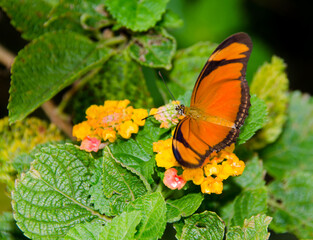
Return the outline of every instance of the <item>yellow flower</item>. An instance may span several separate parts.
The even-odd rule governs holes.
[[[143,109],[134,109],[133,112],[132,119],[137,125],[142,126],[146,123],[145,122],[144,117],[145,119],[148,115],[148,114],[147,110]]]
[[[130,138],[132,133],[137,133],[139,129],[137,123],[136,125],[133,121],[129,120],[127,121],[126,121],[119,126],[118,132],[123,138],[128,139]]]
[[[201,186],[201,192],[209,194],[213,193],[217,194],[221,194],[223,189],[223,180],[227,179],[230,176],[234,176],[241,175],[244,169],[245,165],[243,161],[239,160],[237,156],[233,153],[234,145],[232,145],[217,153],[213,153],[207,158],[202,166],[198,168],[188,168],[182,167],[183,171],[182,176],[185,181],[189,181],[192,180],[194,184]],[[153,143],[153,151],[157,153],[155,157],[157,166],[167,169],[171,168],[175,166],[180,166],[176,160],[173,154],[172,149],[172,138],[165,140],[161,140],[157,142]]]
[[[199,185],[204,181],[203,169],[201,168],[197,168],[193,169],[189,168],[185,168],[182,175],[185,180],[187,181],[192,180],[194,184]]]
[[[87,123],[89,122],[85,121],[83,122],[78,124],[73,127],[73,136],[75,136],[78,140],[82,140],[86,137],[92,135],[92,133],[91,126]]]
[[[114,128],[110,128],[103,130],[102,135],[101,135],[104,141],[108,140],[110,142],[114,142],[116,139],[116,132],[112,129]]]
[[[176,160],[173,154],[172,149],[172,138],[165,140],[160,140],[157,142],[153,143],[153,151],[157,153],[155,157],[156,161],[158,167],[163,167],[166,169],[168,169],[175,166],[180,166],[178,162]]]
[[[77,137],[78,140],[82,140],[87,137],[100,139],[107,142],[114,142],[117,138],[117,133],[122,137],[127,139],[131,137],[131,134],[138,132],[139,126],[143,126],[145,124],[145,120],[141,120],[147,116],[147,110],[141,109],[135,109],[131,106],[127,105],[131,102],[127,99],[119,101],[113,100],[108,100],[103,103],[105,104],[100,106],[96,105],[91,105],[86,111],[86,116],[87,120],[74,126],[73,129],[73,136]]]
[[[207,177],[201,184],[201,191],[204,193],[209,194],[213,193],[217,194],[221,194],[223,189],[223,184],[222,180],[216,177],[216,178],[211,177]]]

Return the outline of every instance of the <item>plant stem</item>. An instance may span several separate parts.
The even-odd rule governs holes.
[[[43,103],[41,107],[52,123],[53,123],[60,129],[70,138],[74,141],[74,137],[72,135],[72,124],[70,124],[68,119],[62,118],[57,108],[53,102],[51,101],[53,100],[46,101],[48,102]]]
[[[1,45],[0,46],[0,63],[1,63],[9,69],[10,68],[14,61],[15,55],[8,50],[6,49]]]

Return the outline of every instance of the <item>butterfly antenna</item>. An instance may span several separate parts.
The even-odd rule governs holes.
[[[158,71],[159,76],[160,76],[164,83],[166,87],[172,98],[173,98],[177,105],[179,105],[178,102],[173,95],[167,85],[160,71]]]

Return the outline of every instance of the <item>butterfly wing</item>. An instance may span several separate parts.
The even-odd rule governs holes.
[[[173,153],[179,163],[184,166],[192,168],[201,166],[207,157],[214,151],[219,151],[235,142],[239,134],[239,130],[248,114],[248,110],[250,106],[250,101],[249,88],[245,78],[246,69],[252,48],[252,42],[249,36],[244,33],[238,33],[231,36],[222,42],[211,55],[200,74],[197,80],[193,90],[190,107],[198,110],[205,115],[204,117],[196,119],[190,116],[185,117],[176,128],[173,139]],[[233,125],[215,123],[206,118],[205,116],[211,116],[215,117],[220,121],[224,121]]]

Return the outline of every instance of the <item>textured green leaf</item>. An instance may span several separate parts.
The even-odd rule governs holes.
[[[12,204],[14,212],[14,217],[19,227],[27,237],[34,239],[61,239],[67,232],[70,228],[79,223],[91,220],[102,216],[91,208],[88,198],[88,193],[90,177],[90,169],[94,160],[88,153],[81,151],[75,146],[70,144],[64,145],[50,145],[49,147],[41,148],[32,164],[31,169],[26,174],[22,174],[18,180],[14,191],[12,195]]]
[[[10,101],[8,106],[10,119],[10,123],[23,119],[28,114],[34,110],[43,103],[51,98],[61,90],[72,83],[78,78],[96,66],[104,62],[111,56],[111,52],[108,48],[102,47],[93,42],[89,39],[75,33],[67,32],[59,32],[55,33],[48,33],[33,41],[25,48],[19,52],[12,67],[12,79],[10,91]]]
[[[133,37],[128,49],[131,57],[142,65],[152,68],[164,68],[169,70],[172,66],[171,61],[176,49],[176,40],[163,29],[163,30],[154,33],[150,33],[143,35],[137,35]]]
[[[259,153],[264,162],[264,166],[269,174],[277,178],[282,178],[287,173],[295,170],[300,171],[306,171],[312,173],[313,169],[313,101],[311,97],[307,95],[303,95],[299,92],[293,92],[290,97],[290,101],[288,111],[288,118],[283,132],[276,142],[268,146]]]
[[[145,182],[151,183],[153,181],[151,176],[153,173],[155,164],[155,160],[153,157],[153,152],[152,148],[153,142],[159,141],[160,136],[166,131],[160,128],[159,125],[155,124],[149,119],[147,119],[145,125],[142,130],[140,130],[136,136],[126,141],[123,140],[110,145],[110,149],[115,159],[128,169],[136,174]]]
[[[251,106],[249,109],[249,114],[245,121],[245,123],[241,129],[240,130],[240,135],[239,135],[237,143],[239,144],[243,144],[244,143],[248,140],[255,134],[257,130],[261,129],[264,124],[265,123],[267,114],[266,105],[264,101],[254,95],[252,95],[250,100],[251,102]]]
[[[178,96],[184,94],[186,90],[192,90],[199,75],[202,69],[213,51],[215,50],[216,44],[208,42],[200,42],[188,48],[184,49],[178,50],[174,57],[173,62],[173,68],[171,71],[169,76],[170,80],[168,85],[174,96]],[[164,93],[168,94],[166,88]],[[164,85],[162,82],[160,85]],[[188,102],[189,107],[190,102]]]
[[[270,226],[274,231],[279,233],[290,232],[296,235],[300,239],[313,239],[313,223],[312,219],[313,213],[313,194],[312,187],[313,177],[311,172],[295,172],[288,174],[282,179],[276,180],[269,185],[268,189],[270,197],[269,205],[270,215],[274,218]]]
[[[271,63],[265,63],[257,72],[254,76],[252,84],[250,89],[251,93],[256,94],[260,98],[266,102],[268,113],[268,121],[264,125],[261,131],[259,131],[253,139],[253,141],[249,143],[249,146],[258,149],[262,148],[266,145],[274,142],[278,138],[282,131],[284,123],[286,122],[287,116],[286,112],[287,108],[288,100],[288,79],[286,73],[285,74],[286,65],[283,60],[273,55]]]
[[[246,219],[244,220],[244,224],[242,228],[238,226],[232,227],[228,231],[226,236],[226,240],[244,240],[257,239],[264,240],[268,239],[270,234],[268,231],[268,226],[271,222],[272,218],[265,215],[266,214],[262,214],[260,215],[250,217],[252,218]]]
[[[242,227],[245,219],[249,219],[252,216],[260,214],[265,214],[267,210],[267,191],[265,187],[260,187],[262,188],[250,189],[246,190],[241,193],[237,196],[232,204],[224,209],[222,209],[222,216],[228,226],[238,226]]]
[[[98,169],[101,169],[101,176],[92,189],[92,200],[95,206],[107,215],[117,215],[123,212],[124,209],[130,201],[133,201],[147,192],[147,190],[144,184],[139,177],[117,163],[111,152],[107,146],[103,152],[103,157],[98,160],[100,160],[96,165]],[[101,186],[99,181],[103,181]],[[96,199],[96,196],[101,197]]]
[[[85,120],[85,110],[90,106],[94,104],[97,105],[103,105],[104,100],[120,100],[126,98],[131,101],[130,105],[136,108],[147,108],[152,107],[152,99],[148,90],[142,71],[141,66],[130,58],[125,51],[121,54],[118,54],[110,58],[101,69],[96,76],[95,76],[86,83],[81,91],[78,91],[72,100],[73,102],[74,121],[77,123],[81,122]]]
[[[100,239],[121,240],[130,240],[134,239],[134,236],[136,232],[136,228],[140,222],[143,217],[140,211],[133,211],[131,212],[125,212],[121,214],[121,215],[114,218],[110,223],[106,224],[102,230],[100,235]]]
[[[244,171],[242,175],[238,177],[234,178],[234,181],[240,186],[245,189],[250,188],[256,188],[265,186],[264,175],[265,177],[265,172],[263,168],[263,162],[256,156],[253,157],[253,158],[246,163],[246,166]]]
[[[190,217],[185,219],[185,224],[182,231],[181,235],[179,239],[181,240],[204,239],[219,240],[217,239],[223,240],[225,226],[223,221],[216,213],[212,212],[205,211],[205,212],[199,214],[195,214]]]
[[[178,221],[183,217],[187,217],[191,215],[198,209],[201,204],[203,200],[203,195],[199,193],[198,194],[194,193],[196,194],[190,194],[186,195],[179,199],[173,200],[168,200],[166,201],[167,211],[167,222],[174,222]]]
[[[150,194],[147,194],[129,204],[126,209],[127,212],[137,211],[141,211],[142,218],[140,223],[138,226],[138,231],[136,234],[134,239],[146,240],[158,239],[162,236],[166,226],[166,205],[164,199],[160,193],[154,193]]]
[[[65,14],[61,16],[55,17],[51,16],[51,11],[56,7],[64,5],[58,1],[54,0],[37,0],[29,1],[9,0],[11,1],[2,0],[0,4],[10,17],[12,25],[22,32],[22,37],[28,40],[34,39],[45,33],[50,32],[61,30],[67,30],[79,33],[83,33],[85,32],[80,23],[79,15],[73,18],[73,16],[76,13],[70,10]]]
[[[114,18],[123,26],[130,29],[134,31],[145,31],[154,26],[161,18],[166,9],[166,5],[169,0],[144,0],[140,1],[132,0],[113,0],[115,1],[106,0],[105,5]]]
[[[69,231],[65,237],[64,239],[67,240],[79,240],[83,239],[90,240],[99,240],[100,238],[99,239],[100,232],[103,227],[99,224],[95,224],[87,222],[86,223],[78,224],[76,226],[69,230]]]
[[[102,10],[103,6],[103,0],[90,0],[86,1],[76,0],[62,0],[60,4],[56,5],[50,13],[49,16],[49,20],[44,24],[47,26],[54,25],[62,20],[67,19],[67,20],[77,24],[77,27],[93,30],[98,29],[103,26],[107,25],[109,23],[109,19],[105,15],[104,11]]]

